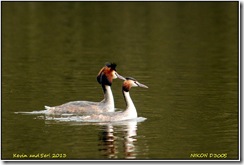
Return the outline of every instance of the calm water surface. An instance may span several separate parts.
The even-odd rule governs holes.
[[[196,153],[226,154],[225,159],[238,159],[239,155],[238,132],[238,2],[115,2],[2,2],[2,159],[18,159],[12,154],[34,155],[46,154],[49,160],[53,154],[59,154],[64,157],[59,159],[185,159],[194,159],[190,155]],[[133,88],[130,93],[138,112],[138,116],[148,119],[142,122],[132,121],[114,124],[104,123],[85,123],[73,121],[62,121],[48,120],[45,116],[36,114],[29,115],[15,114],[14,112],[32,111],[44,109],[44,105],[55,106],[69,101],[78,100],[100,101],[103,97],[102,90],[96,80],[96,76],[100,69],[108,61],[117,62],[117,70],[121,75],[134,77],[140,82],[147,85],[149,89]],[[121,90],[122,81],[115,79],[112,88],[117,108],[124,109],[125,105]]]

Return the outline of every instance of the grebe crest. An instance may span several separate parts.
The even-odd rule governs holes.
[[[102,85],[104,92],[105,92],[104,86],[106,85],[111,86],[112,86],[112,83],[113,79],[120,78],[118,79],[125,80],[125,78],[124,77],[119,75],[116,70],[116,66],[118,66],[114,63],[106,63],[104,67],[100,70],[97,76],[97,79],[98,83]]]

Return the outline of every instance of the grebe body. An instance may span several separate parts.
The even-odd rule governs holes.
[[[115,108],[114,104],[114,100],[111,88],[112,83],[113,79],[119,78],[120,79],[125,80],[125,78],[117,73],[116,70],[116,64],[112,63],[107,63],[99,72],[97,76],[97,80],[98,82],[102,87],[104,95],[104,99],[100,102],[82,101],[73,101],[57,106],[52,107],[46,106],[45,107],[46,110],[48,110],[47,114],[62,114],[66,113],[77,114],[89,114],[109,112],[114,112]]]

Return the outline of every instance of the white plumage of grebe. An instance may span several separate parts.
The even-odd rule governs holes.
[[[117,73],[116,71],[116,67],[117,65],[113,63],[106,63],[106,64],[99,72],[97,76],[97,80],[99,84],[101,84],[103,91],[104,95],[104,99],[100,102],[82,101],[74,101],[70,102],[57,106],[52,107],[46,106],[45,105],[45,109],[49,112],[46,113],[51,114],[66,114],[64,113],[73,114],[89,114],[109,112],[113,112],[115,111],[114,100],[111,88],[112,83],[113,79],[119,78],[120,79],[125,80],[125,78]]]
[[[148,88],[147,86],[138,82],[138,81],[131,77],[127,77],[125,81],[123,82],[122,91],[126,104],[126,109],[122,112],[116,112],[99,114],[95,114],[87,116],[84,116],[80,117],[83,121],[87,121],[106,122],[110,122],[126,120],[135,119],[139,116],[137,116],[137,111],[133,102],[130,96],[129,91],[131,88],[132,87],[137,87]]]

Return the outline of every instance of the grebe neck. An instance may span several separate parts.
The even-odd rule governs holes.
[[[126,108],[125,112],[129,113],[129,116],[133,118],[137,118],[137,112],[133,102],[130,96],[129,92],[127,92],[123,90],[123,94],[126,104]]]
[[[104,103],[108,105],[111,112],[114,112],[114,100],[112,91],[110,86],[108,85],[103,85],[102,88],[103,86],[104,96]]]

